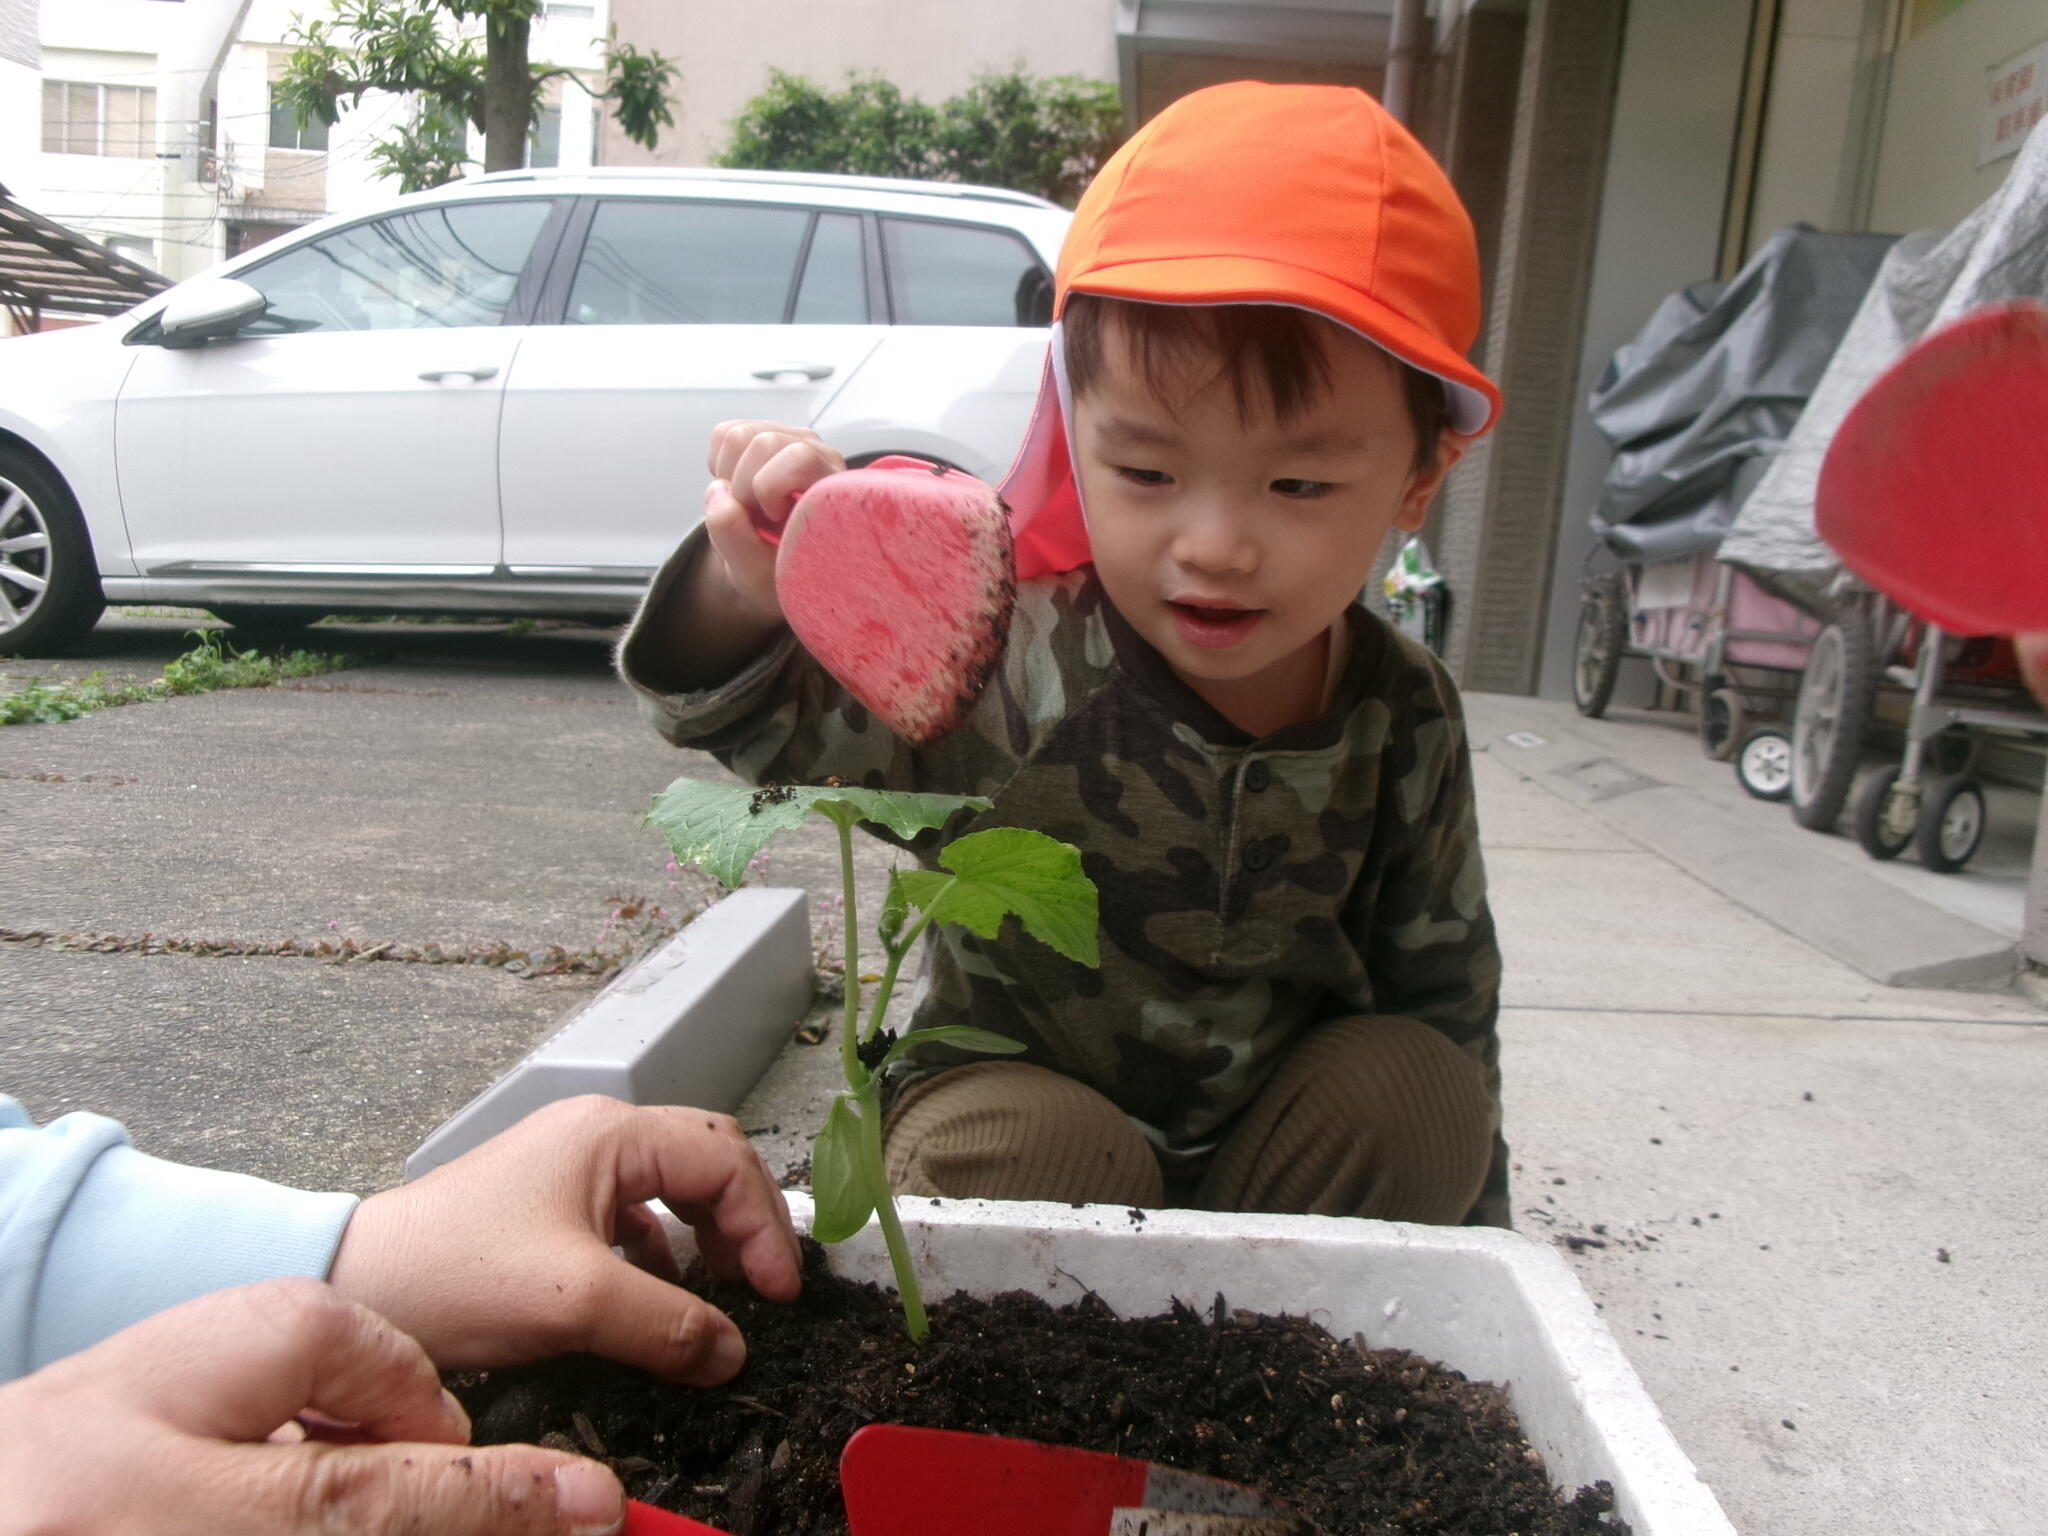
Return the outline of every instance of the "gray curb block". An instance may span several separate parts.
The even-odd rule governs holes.
[[[452,1160],[550,1102],[592,1092],[644,1104],[684,1104],[726,1113],[735,1110],[791,1037],[813,1000],[813,961],[806,893],[800,889],[744,889],[732,892],[618,977],[544,1043],[427,1137],[405,1164],[409,1181]]]

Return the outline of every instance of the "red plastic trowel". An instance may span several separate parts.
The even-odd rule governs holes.
[[[1317,1527],[1280,1501],[1237,1484],[1124,1457],[1006,1437],[884,1424],[865,1427],[850,1439],[841,1456],[840,1477],[852,1536],[1316,1536]]]
[[[778,547],[776,584],[784,616],[807,651],[896,734],[917,745],[932,741],[961,725],[1003,655],[1015,594],[1014,559],[1005,510],[994,489],[962,471],[894,455],[863,468],[828,476],[805,492],[781,527],[756,517],[756,532]]]
[[[2048,630],[2048,366],[2048,308],[2026,301],[1983,308],[1923,339],[1871,384],[1843,421],[1826,455],[1815,502],[1818,531],[1856,574],[1915,613],[1958,635],[1998,635]]]
[[[629,1499],[622,1536],[724,1536],[720,1529]]]

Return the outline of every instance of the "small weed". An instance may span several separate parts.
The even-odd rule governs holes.
[[[528,635],[535,630],[537,622],[532,616],[522,616],[511,620],[506,624],[504,632],[507,636],[515,637]]]
[[[101,709],[232,688],[268,686],[286,679],[310,676],[341,669],[352,663],[346,658],[297,650],[274,657],[235,648],[222,640],[217,630],[188,631],[194,648],[166,663],[161,677],[142,684],[113,684],[99,671],[77,679],[49,684],[33,679],[24,687],[0,696],[0,725],[59,723]]]

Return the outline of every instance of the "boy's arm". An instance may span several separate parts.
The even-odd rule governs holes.
[[[1404,792],[1400,801],[1411,817],[1402,851],[1387,866],[1361,947],[1369,960],[1377,1012],[1417,1018],[1440,1031],[1474,1058],[1495,1106],[1494,1162],[1468,1224],[1509,1226],[1506,1147],[1498,1132],[1501,1085],[1497,1028],[1501,964],[1479,841],[1470,753],[1456,696],[1447,680],[1439,678],[1440,702],[1449,712],[1431,728],[1450,733],[1442,754],[1421,753],[1420,772],[1435,757],[1438,779],[1417,801]]]
[[[706,531],[695,529],[657,575],[617,654],[620,674],[639,696],[643,716],[672,744],[708,751],[748,782],[817,783],[829,776],[905,789],[926,787],[910,748],[866,713],[800,646],[785,625],[727,677],[697,688],[670,686],[672,673],[658,660],[676,625],[672,610],[689,602],[696,568],[716,558]]]
[[[776,588],[776,546],[761,534],[786,522],[802,492],[845,467],[844,458],[810,430],[764,421],[728,421],[712,429],[706,462],[710,473],[699,530],[710,546],[685,566],[672,559],[655,582],[662,600],[645,602],[620,657],[630,679],[661,694],[709,690],[727,682],[786,630]]]

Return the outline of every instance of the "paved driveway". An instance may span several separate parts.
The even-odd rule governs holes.
[[[665,845],[639,822],[652,794],[681,772],[721,774],[708,757],[673,750],[646,728],[608,666],[613,630],[388,624],[312,630],[307,645],[361,653],[364,665],[300,682],[102,710],[66,724],[0,727],[0,1085],[41,1117],[85,1107],[123,1117],[147,1150],[312,1186],[370,1190],[397,1180],[406,1153],[597,989],[596,967],[647,939],[710,895],[702,876],[669,870]],[[83,657],[0,663],[0,688],[91,671],[145,679],[186,646],[187,618],[108,619]],[[771,855],[770,878],[803,884],[829,852],[817,839]],[[339,961],[316,950],[349,942],[376,955]]]

